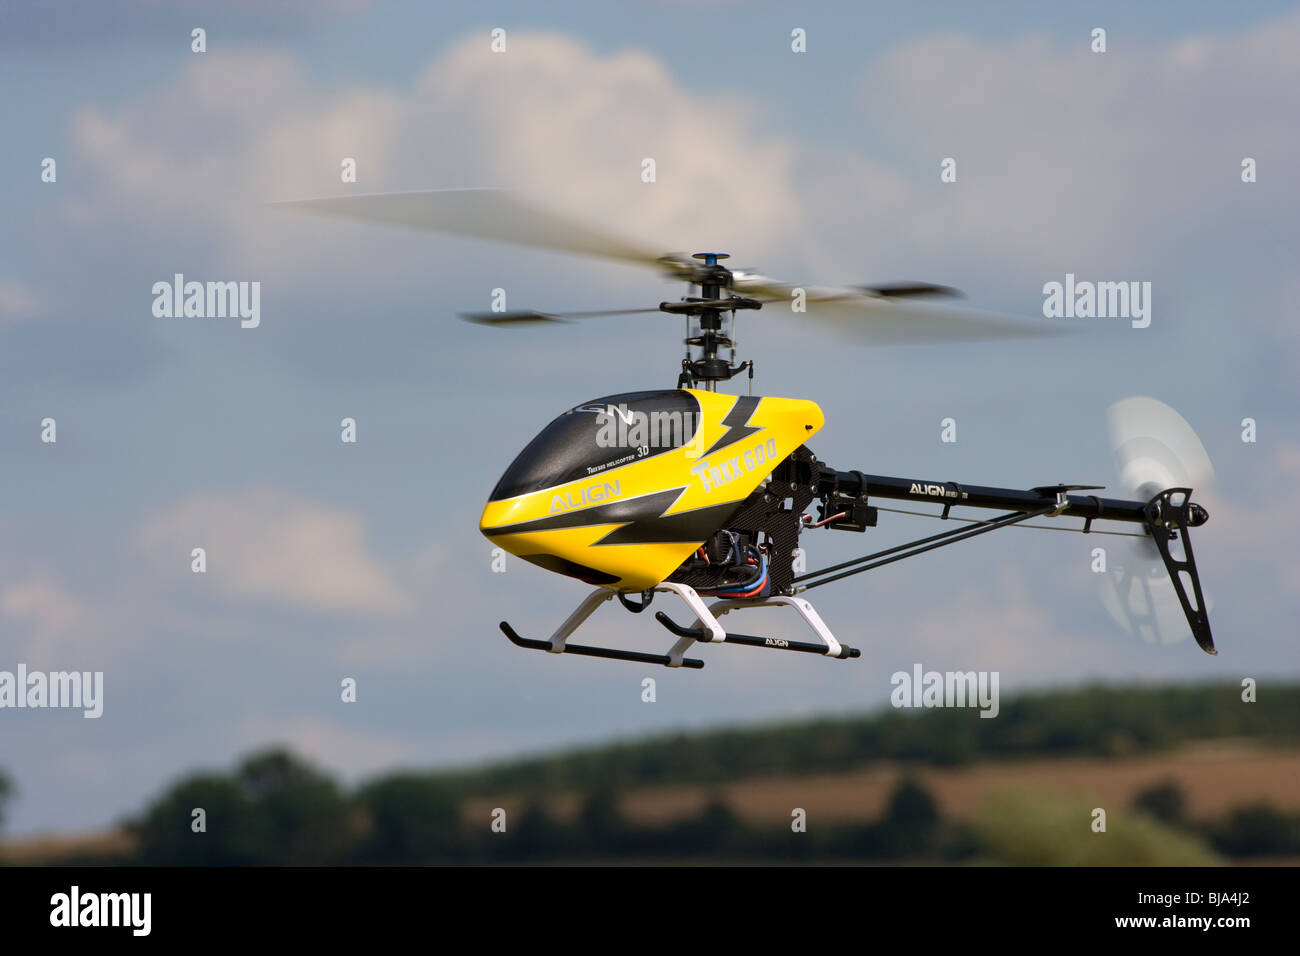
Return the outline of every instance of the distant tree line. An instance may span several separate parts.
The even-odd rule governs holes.
[[[283,749],[254,754],[230,772],[196,772],[173,785],[127,825],[138,846],[130,858],[72,861],[181,865],[392,865],[599,860],[880,860],[1072,862],[1077,810],[1049,797],[968,822],[945,820],[932,797],[905,768],[1001,759],[1091,755],[1132,755],[1169,748],[1185,740],[1233,737],[1292,744],[1300,721],[1300,686],[1267,688],[1256,703],[1243,703],[1236,686],[1213,685],[1169,688],[1090,688],[1004,700],[997,720],[980,720],[970,711],[936,710],[662,737],[467,771],[387,774],[351,790]],[[878,819],[863,823],[814,820],[803,833],[779,824],[758,826],[738,816],[721,797],[709,798],[698,813],[660,825],[627,818],[619,794],[647,786],[675,783],[709,787],[755,776],[796,776],[849,770],[885,759],[903,763],[904,775]],[[1179,785],[1166,781],[1142,791],[1123,815],[1142,824],[1120,856],[1097,857],[1098,847],[1118,848],[1121,841],[1089,844],[1084,862],[1148,863],[1166,858],[1189,862],[1242,857],[1300,855],[1300,817],[1264,804],[1237,807],[1212,820],[1189,821]],[[483,821],[463,823],[463,807],[469,798],[524,796],[527,804],[496,833]],[[558,817],[551,809],[561,793],[580,798],[578,812]],[[0,815],[10,785],[0,774]]]
[[[1211,820],[1188,821],[1182,789],[1170,781],[1147,788],[1110,825],[1122,834],[1125,824],[1142,824],[1136,842],[1092,835],[1087,807],[1053,795],[1022,795],[1022,807],[1000,826],[995,816],[964,822],[945,820],[931,794],[917,780],[902,776],[877,819],[866,822],[813,820],[799,833],[788,823],[757,825],[743,819],[718,795],[707,800],[700,812],[657,825],[628,818],[615,788],[601,785],[584,793],[576,813],[560,818],[535,796],[496,833],[487,819],[464,823],[460,797],[446,781],[432,775],[387,775],[347,794],[327,776],[282,750],[250,756],[231,775],[197,774],[172,787],[130,825],[139,839],[138,852],[118,863],[165,865],[405,865],[606,861],[883,861],[1072,863],[1082,847],[1085,863],[1215,862],[1214,852],[1228,858],[1300,855],[1300,817],[1263,804],[1239,807]],[[204,831],[196,833],[194,808],[204,808]],[[1037,856],[1021,859],[1024,845],[1038,845]]]
[[[1226,857],[1237,858],[1280,856],[1300,856],[1300,815],[1286,813],[1265,802],[1259,801],[1235,807],[1219,817],[1204,821],[1189,821],[1186,811],[1186,799],[1180,786],[1174,781],[1165,781],[1144,789],[1135,797],[1134,808],[1167,825],[1191,831],[1204,839],[1214,849]]]
[[[0,830],[3,830],[5,815],[6,804],[13,794],[13,786],[11,781],[1,769],[0,772]]]
[[[504,832],[494,832],[486,819],[469,828],[463,824],[459,797],[447,783],[431,776],[388,775],[346,795],[330,778],[279,749],[250,757],[230,775],[195,774],[173,787],[130,824],[139,839],[139,851],[125,863],[160,865],[415,865],[463,863],[657,859],[901,859],[909,857],[965,858],[974,853],[975,846],[964,828],[945,825],[930,794],[909,779],[899,783],[879,821],[863,824],[833,824],[818,820],[803,833],[788,826],[756,827],[743,821],[719,798],[710,799],[698,814],[657,826],[632,821],[622,813],[618,791],[603,786],[586,793],[572,819],[559,820],[536,798],[505,821]],[[203,832],[196,832],[195,808],[203,808]]]
[[[678,783],[721,783],[751,777],[843,772],[879,760],[904,761],[938,765],[963,765],[983,760],[1081,756],[1124,756],[1166,750],[1186,741],[1233,737],[1290,743],[1300,741],[1300,685],[1283,685],[1261,689],[1257,703],[1244,703],[1238,685],[1204,684],[1160,688],[1091,686],[1080,689],[1027,695],[1003,702],[997,719],[979,719],[964,709],[890,710],[874,715],[664,736],[441,775],[462,795],[586,789],[602,786],[629,787]]]

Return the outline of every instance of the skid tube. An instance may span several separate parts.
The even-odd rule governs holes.
[[[507,621],[500,622],[500,629],[515,646],[557,654],[569,654],[678,668],[700,669],[705,665],[701,659],[685,657],[685,652],[697,643],[729,643],[762,648],[812,653],[837,659],[859,658],[859,650],[840,643],[826,626],[811,604],[804,598],[778,595],[763,599],[722,599],[706,605],[697,591],[685,585],[665,581],[651,591],[676,594],[697,617],[693,627],[680,627],[661,611],[656,613],[656,619],[679,639],[665,655],[612,648],[568,643],[568,638],[600,606],[617,596],[628,610],[638,613],[649,604],[649,595],[638,605],[630,603],[625,596],[602,587],[592,591],[547,641],[522,637]],[[727,633],[717,619],[730,611],[763,606],[791,606],[821,639],[817,643]]]

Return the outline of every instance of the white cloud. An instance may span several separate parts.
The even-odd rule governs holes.
[[[0,328],[31,320],[41,314],[42,306],[40,298],[25,284],[17,280],[0,278]]]
[[[1254,473],[1254,480],[1234,496],[1214,487],[1194,495],[1209,511],[1210,520],[1204,528],[1196,530],[1195,544],[1198,567],[1210,560],[1244,580],[1254,581],[1260,592],[1300,596],[1300,556],[1293,545],[1294,534],[1300,523],[1295,516],[1300,513],[1300,446],[1288,441],[1280,441],[1270,450],[1267,444],[1241,446],[1263,461],[1249,469]]]
[[[410,107],[426,113],[423,118],[466,133],[483,175],[547,199],[574,214],[621,226],[636,235],[662,239],[669,249],[695,251],[685,247],[744,239],[750,246],[770,243],[800,218],[792,171],[793,145],[764,138],[753,129],[752,105],[732,96],[707,101],[683,89],[653,55],[629,49],[603,58],[578,41],[555,34],[514,37],[507,56],[492,55],[478,38],[464,42],[427,68],[417,83]],[[642,183],[642,161],[655,161],[656,182]]]
[[[757,128],[755,105],[733,96],[700,97],[683,88],[653,56],[633,49],[604,56],[564,35],[515,32],[506,55],[492,54],[481,36],[470,37],[428,65],[407,91],[361,87],[328,91],[315,86],[296,59],[283,53],[211,53],[189,66],[172,82],[118,109],[86,108],[74,116],[72,134],[82,161],[100,180],[95,195],[66,200],[63,214],[79,224],[142,221],[178,235],[207,234],[224,260],[294,265],[304,276],[320,268],[322,249],[361,258],[353,226],[328,227],[261,204],[273,200],[342,192],[480,185],[513,187],[582,218],[663,244],[665,251],[692,251],[715,244],[752,257],[800,245],[808,203],[837,201],[821,184],[805,187],[797,165],[820,153],[789,138],[774,138]],[[838,156],[831,166],[857,189],[887,197],[898,182],[854,156]],[[355,187],[340,184],[341,158],[356,158],[359,180]],[[642,160],[655,160],[657,182],[641,182]]]
[[[1107,649],[1113,651],[1115,646],[1102,644],[1106,636],[1074,634],[1049,607],[1033,599],[1023,571],[1007,567],[1000,573],[996,589],[992,594],[973,586],[963,586],[941,603],[909,613],[906,625],[907,653],[930,669],[982,669],[999,671],[1005,686],[1024,686],[1059,679],[1063,672],[1085,675],[1098,668],[1097,663]]]
[[[213,52],[191,63],[174,81],[119,108],[90,107],[75,115],[72,135],[95,192],[68,196],[63,213],[81,223],[149,222],[169,273],[181,251],[211,249],[231,270],[274,269],[303,281],[329,273],[332,263],[359,263],[376,282],[410,283],[431,268],[424,240],[357,241],[386,232],[265,208],[266,201],[314,195],[469,185],[512,186],[575,215],[681,252],[715,246],[737,254],[737,263],[811,282],[879,278],[917,262],[971,262],[1026,290],[1071,269],[1142,278],[1195,254],[1248,263],[1251,237],[1291,228],[1300,194],[1281,172],[1300,143],[1295,125],[1277,121],[1291,111],[1300,70],[1291,52],[1300,42],[1300,16],[1290,16],[1236,34],[1183,38],[1139,48],[1116,34],[1106,55],[1032,35],[1000,43],[953,35],[921,38],[888,52],[865,73],[863,127],[903,148],[892,165],[764,126],[758,104],[736,95],[698,95],[678,82],[655,56],[631,48],[605,55],[563,34],[512,32],[507,54],[493,54],[481,34],[471,35],[428,64],[408,88],[322,86],[293,55],[275,52]],[[946,188],[937,182],[940,158],[958,159],[959,183]],[[1239,161],[1248,154],[1260,161],[1260,184],[1241,184]],[[338,166],[344,156],[358,160],[359,183],[343,186]],[[1263,314],[1254,318],[1270,335],[1291,336],[1290,325]],[[641,183],[641,162],[655,159],[658,182]],[[1257,289],[1269,302],[1285,302],[1286,289]]]
[[[187,565],[193,548],[206,549],[207,577],[227,598],[326,611],[399,613],[409,608],[411,602],[386,567],[365,548],[361,519],[347,512],[309,503],[277,489],[261,487],[233,493],[195,493],[149,516],[137,538],[155,566],[170,568]]]
[[[917,163],[909,235],[941,247],[985,250],[985,254],[1041,271],[1079,262],[1114,268],[1168,257],[1172,248],[1236,234],[1245,246],[1259,230],[1238,228],[1242,222],[1292,224],[1300,194],[1283,169],[1300,145],[1296,124],[1281,119],[1294,113],[1300,73],[1294,51],[1300,42],[1300,15],[1292,15],[1239,32],[1143,45],[1112,31],[1109,53],[1091,53],[1085,30],[1068,46],[1038,35],[1005,42],[954,35],[924,37],[892,50],[868,71],[862,90],[867,124],[900,143]],[[1240,162],[1246,155],[1258,159],[1261,179],[1253,187],[1240,182]],[[939,186],[939,161],[945,156],[958,160],[958,183]]]
[[[412,595],[421,578],[392,569],[366,547],[362,520],[355,514],[312,503],[269,487],[237,491],[193,494],[160,508],[141,522],[133,537],[144,562],[122,561],[104,589],[68,581],[83,569],[64,563],[57,572],[46,568],[24,569],[14,555],[5,557],[6,580],[0,583],[0,630],[15,643],[17,658],[33,666],[101,666],[118,653],[144,645],[156,634],[185,633],[210,639],[247,627],[247,616],[272,607],[319,613],[351,612],[372,620],[380,614],[387,636],[370,649],[370,635],[334,647],[342,662],[370,664],[422,658],[428,654],[427,641],[406,634],[400,623],[416,603]],[[211,585],[216,607],[196,604],[193,591],[167,587],[171,585]],[[208,571],[202,576],[190,572],[191,550],[205,547]]]
[[[25,634],[18,659],[34,668],[48,666],[72,666],[65,658],[68,651],[83,647],[88,633],[98,626],[100,616],[96,607],[68,588],[47,571],[31,571],[23,578],[0,587],[0,619],[5,622],[4,630],[9,634]]]

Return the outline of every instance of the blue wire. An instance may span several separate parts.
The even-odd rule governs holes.
[[[760,575],[755,581],[745,586],[724,591],[711,591],[710,593],[720,597],[726,597],[749,592],[761,588],[766,585],[767,579],[767,567],[766,556],[760,552]]]

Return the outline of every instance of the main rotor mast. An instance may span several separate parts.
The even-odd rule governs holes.
[[[692,284],[700,287],[700,297],[687,296],[676,302],[660,302],[660,311],[687,316],[687,334],[683,341],[687,348],[678,380],[678,387],[694,387],[698,384],[708,391],[716,391],[716,382],[729,380],[742,371],[748,370],[751,380],[753,376],[753,361],[735,364],[735,345],[734,324],[736,310],[761,309],[761,301],[732,294],[733,273],[718,261],[729,258],[727,253],[695,253],[693,259],[702,260],[702,265],[684,263],[683,277]],[[719,349],[730,349],[730,355],[725,359],[719,356]]]

